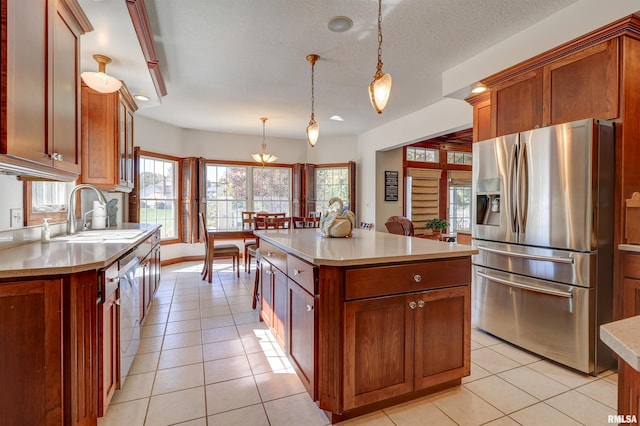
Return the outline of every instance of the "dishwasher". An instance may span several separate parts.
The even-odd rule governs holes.
[[[140,297],[140,278],[143,271],[135,250],[120,258],[119,263],[119,280],[120,302],[119,308],[120,336],[120,387],[122,387],[138,350],[140,343],[140,310],[141,306]]]

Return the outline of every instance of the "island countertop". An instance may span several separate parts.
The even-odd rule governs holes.
[[[110,228],[103,231],[116,233],[120,230],[140,230],[141,232],[130,238],[103,240],[99,238],[79,238],[74,242],[58,237],[54,237],[48,242],[34,242],[0,251],[0,278],[7,278],[30,277],[73,273],[106,267],[150,236],[159,227],[155,225],[149,225],[129,223],[123,224],[117,228]]]
[[[367,265],[391,262],[402,262],[459,257],[477,254],[478,250],[470,246],[379,232],[355,229],[351,238],[323,238],[318,229],[292,229],[288,230],[268,230],[254,231],[258,237],[270,243],[280,247],[304,260],[317,265],[338,266],[346,266]]]

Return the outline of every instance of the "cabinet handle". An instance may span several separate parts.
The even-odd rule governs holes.
[[[272,275],[273,273],[273,271],[269,269],[265,269],[264,273],[267,275]]]
[[[421,282],[422,278],[420,274],[414,274],[413,276],[413,280],[417,283]]]
[[[425,302],[421,300],[419,301],[418,302],[418,307],[423,308],[425,304]]]
[[[313,310],[313,306],[312,306],[309,304],[306,305],[306,310],[307,312],[311,312]]]
[[[111,305],[116,305],[120,306],[121,302],[120,299],[118,299],[114,301]]]
[[[293,271],[293,275],[296,276],[304,272],[304,269],[299,269],[301,270],[295,269]]]
[[[63,155],[58,153],[55,153],[55,152],[50,156],[55,160],[62,161],[63,159]]]
[[[409,301],[409,306],[411,309],[415,309],[417,305],[415,301],[411,301],[410,303]]]
[[[273,255],[273,253],[271,252],[267,252],[267,257],[272,257]]]
[[[110,277],[109,279],[108,277],[108,282],[112,283],[118,281],[119,281],[119,277]]]

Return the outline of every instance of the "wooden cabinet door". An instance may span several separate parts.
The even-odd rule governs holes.
[[[470,374],[470,286],[456,287],[419,293],[415,298],[417,305],[415,312],[415,389],[421,389],[459,378]]]
[[[104,302],[99,305],[99,339],[101,362],[99,369],[99,387],[98,416],[104,416],[105,412],[118,385],[119,379],[119,346],[118,313],[117,309],[118,297],[118,265],[117,262],[103,273],[103,290],[105,293]]]
[[[496,136],[509,134],[532,129],[543,124],[543,82],[541,70],[535,70],[523,74],[513,79],[498,85],[493,89],[491,99],[492,133]]]
[[[114,146],[117,133],[118,93],[104,94],[98,92],[83,84],[82,91],[82,183],[90,183],[102,188],[107,188],[115,183],[117,177],[116,158],[117,152]]]
[[[618,95],[619,91],[617,39],[612,39],[583,50],[544,67],[545,122],[549,124],[559,124],[587,118],[612,119],[618,117]]]
[[[134,120],[133,113],[129,108],[126,113],[125,126],[126,124],[126,139],[125,162],[125,173],[126,177],[125,182],[125,186],[129,188],[133,188],[134,184],[134,165],[133,161],[134,137],[133,129],[134,125]]]
[[[80,167],[80,68],[79,64],[80,48],[80,33],[76,27],[69,23],[74,19],[66,10],[59,7],[56,1],[56,9],[52,19],[53,43],[50,70],[51,93],[50,100],[50,136],[47,152],[53,160],[54,167],[78,174],[81,172]]]
[[[0,341],[2,345],[0,352],[0,412],[1,423],[9,425],[58,425],[63,424],[62,348],[62,311],[61,280],[39,280],[11,283],[0,284]]]
[[[344,384],[343,408],[347,410],[410,392],[413,388],[413,364],[414,350],[413,346],[414,310],[409,307],[414,298],[413,294],[400,296],[382,297],[345,302]]]
[[[316,334],[315,328],[316,320],[315,298],[292,280],[288,279],[288,313],[287,317],[288,337],[287,352],[292,361],[305,387],[314,401],[316,400],[315,384]]]
[[[273,268],[267,261],[262,261],[260,267],[260,291],[261,313],[262,320],[269,328],[273,328],[273,304],[274,300],[273,295]]]
[[[284,350],[286,343],[286,330],[287,306],[288,278],[283,272],[273,267],[274,274],[273,287],[273,305],[274,309],[273,314],[273,327],[277,341],[283,350]]]
[[[3,101],[1,153],[45,164],[52,164],[45,150],[45,143],[48,131],[46,126],[47,112],[47,28],[46,23],[48,15],[46,0],[8,0],[2,2],[3,18],[6,13],[9,18],[6,22],[6,50],[3,42],[3,54],[6,54],[6,75],[4,66],[2,72],[2,90],[6,90],[6,97]]]
[[[625,415],[634,415],[637,419],[640,415],[640,373],[623,360],[619,358],[618,365],[618,414]]]

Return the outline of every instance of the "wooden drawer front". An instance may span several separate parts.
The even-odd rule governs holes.
[[[624,276],[629,278],[640,279],[640,255],[626,254],[624,256]]]
[[[317,294],[315,283],[316,282],[315,277],[317,276],[316,269],[313,265],[294,256],[288,254],[287,259],[287,276],[290,278],[312,295]]]
[[[118,290],[119,284],[119,275],[118,262],[114,262],[111,266],[104,270],[104,281],[102,285],[101,300],[104,303],[107,298],[114,292]]]
[[[285,252],[271,244],[263,240],[261,240],[259,244],[260,252],[261,257],[280,270],[286,273],[287,269],[286,264],[287,260],[287,256]]]
[[[471,283],[471,258],[461,258],[448,260],[426,261],[422,263],[354,269],[347,270],[345,296],[347,300],[426,290],[436,288],[440,288]]]

